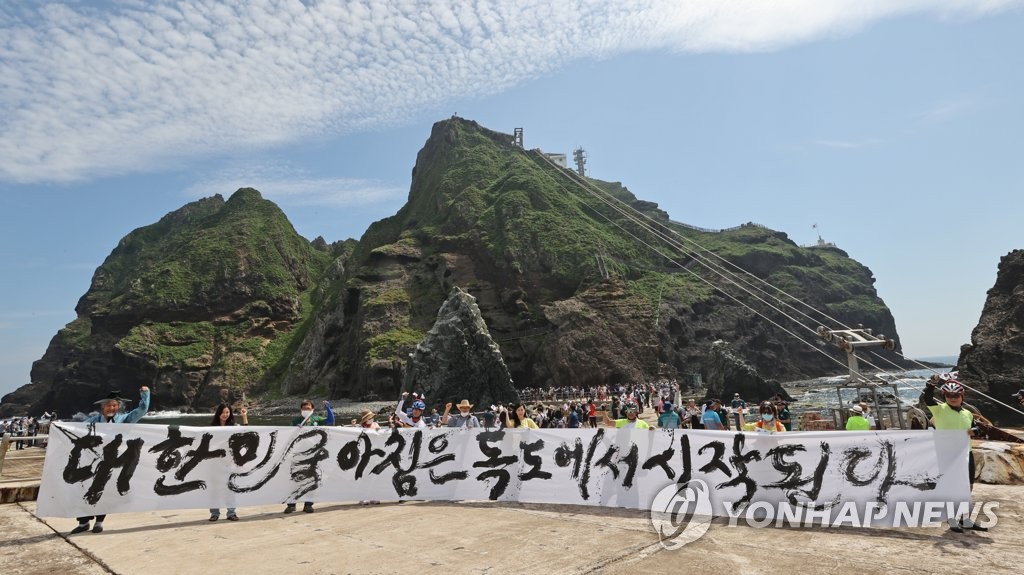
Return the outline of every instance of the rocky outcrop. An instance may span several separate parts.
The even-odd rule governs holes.
[[[972,448],[975,458],[976,466],[975,471],[977,481],[988,484],[1009,485],[1024,485],[1024,445],[1002,442],[979,442],[975,441]]]
[[[302,360],[315,368],[289,379],[288,391],[312,380],[326,386],[329,395],[393,397],[406,377],[407,358],[435,320],[437,310],[453,286],[462,286],[475,301],[517,385],[538,387],[615,385],[667,380],[690,381],[703,371],[714,340],[730,341],[738,355],[764,377],[782,381],[840,372],[837,363],[775,325],[788,320],[778,310],[753,302],[763,315],[756,315],[726,292],[739,291],[694,260],[681,257],[670,260],[624,233],[624,224],[592,198],[593,187],[640,211],[665,233],[678,234],[689,242],[717,246],[725,258],[846,325],[862,324],[899,341],[892,315],[876,294],[872,272],[837,248],[800,248],[783,233],[749,224],[714,234],[677,227],[655,203],[640,201],[619,183],[589,180],[585,191],[574,176],[511,144],[511,136],[490,131],[473,122],[454,118],[437,123],[417,158],[407,204],[395,215],[370,225],[346,267],[346,280],[334,289],[333,303],[318,310],[317,329],[306,337],[325,337],[324,344],[303,345],[312,352]],[[661,244],[642,230],[633,230],[648,244]],[[778,305],[783,300],[775,295],[765,298]]]
[[[739,393],[744,400],[749,403],[768,400],[777,395],[787,401],[793,400],[779,382],[767,380],[761,377],[755,369],[739,357],[731,345],[723,341],[715,341],[711,347],[711,351],[702,374],[707,387],[706,397],[710,399],[715,398],[721,399],[727,405],[735,393]]]
[[[510,403],[518,401],[518,393],[515,389],[499,348],[490,335],[473,297],[456,286],[438,311],[437,320],[424,339],[417,345],[408,364],[403,390],[423,393],[433,405],[442,405],[447,402],[456,403],[466,398],[476,406],[487,406],[499,401]]]
[[[978,323],[971,335],[971,343],[962,347],[958,364],[959,375],[965,383],[1010,405],[1017,405],[1010,396],[1024,386],[1024,250],[1015,250],[1000,259],[995,285],[990,289]],[[1024,425],[1024,417],[1019,414],[975,394],[970,394],[970,401],[979,407],[988,418],[1000,424]]]
[[[110,386],[128,392],[143,384],[154,387],[154,407],[199,410],[246,393],[364,399],[396,397],[406,381],[426,382],[425,364],[409,365],[455,285],[470,294],[516,387],[590,386],[695,380],[699,374],[723,371],[711,363],[714,340],[730,342],[734,355],[767,379],[791,380],[838,372],[835,361],[792,337],[783,303],[795,298],[845,325],[863,324],[898,341],[892,316],[875,291],[872,272],[835,247],[801,248],[781,232],[750,224],[715,233],[674,223],[656,204],[638,199],[620,183],[581,178],[548,162],[542,153],[516,147],[509,136],[456,117],[436,123],[416,159],[407,203],[394,215],[371,224],[361,238],[338,249],[321,238],[311,243],[298,236],[279,209],[250,188],[237,191],[226,203],[220,196],[195,202],[126,237],[99,268],[89,291],[78,304],[78,318],[55,336],[48,351],[33,369],[31,385],[6,397],[0,410],[80,409]],[[761,280],[786,290],[754,299],[705,263],[711,259],[742,268],[744,285]],[[737,372],[723,380],[722,392],[743,380]],[[742,391],[753,398],[762,385],[751,380]],[[444,392],[440,378],[431,386],[457,400],[461,391]],[[499,397],[506,391],[482,389],[477,395]],[[640,213],[624,219],[623,205]]]
[[[63,416],[89,409],[95,400],[115,388],[131,396],[144,384],[153,390],[152,409],[204,410],[221,402],[233,402],[260,389],[266,380],[276,377],[281,355],[312,309],[302,301],[330,260],[330,255],[299,236],[277,206],[252,189],[240,189],[226,201],[219,195],[187,204],[153,224],[133,231],[123,238],[94,274],[91,287],[75,307],[78,317],[55,335],[43,357],[32,365],[31,383],[2,398],[0,413],[56,411]]]

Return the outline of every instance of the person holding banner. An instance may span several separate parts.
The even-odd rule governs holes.
[[[627,428],[650,429],[650,425],[646,422],[638,419],[639,405],[631,399],[628,399],[621,404],[621,410],[626,418],[612,420],[608,415],[607,411],[603,412],[605,424],[617,428]]]
[[[326,416],[315,415],[315,410],[313,402],[308,399],[304,399],[300,404],[300,415],[292,420],[292,424],[299,427],[310,426],[333,426],[335,423],[335,415],[328,400],[324,400],[323,405]],[[296,511],[296,502],[292,501],[290,502],[286,501],[286,506],[284,513],[292,513]],[[304,502],[303,512],[308,513],[314,513],[313,501]]]
[[[100,405],[100,412],[86,419],[85,423],[93,424],[98,423],[135,423],[146,415],[150,402],[150,389],[144,385],[140,389],[140,401],[138,407],[127,413],[121,411],[122,405],[130,400],[120,397],[119,391],[113,391],[105,398],[94,402]],[[78,525],[69,533],[76,534],[90,530],[90,522],[95,519],[92,529],[92,533],[103,533],[103,525],[106,515],[101,515],[77,517]]]
[[[403,392],[402,397],[395,409],[395,416],[402,427],[424,428],[428,427],[426,418],[422,417],[426,407],[425,402],[420,399],[415,399],[412,404],[411,414],[407,414],[403,409],[404,404],[406,397],[410,394],[407,392]],[[415,393],[413,397],[419,397]]]
[[[956,371],[950,374],[934,375],[930,377],[918,401],[927,406],[932,415],[932,424],[937,430],[949,429],[966,431],[970,437],[974,423],[974,414],[969,410],[964,408],[964,387],[955,379]],[[988,529],[974,523],[969,514],[961,517],[949,517],[947,520],[951,530],[956,533],[963,533],[964,528],[979,531],[987,531]],[[968,469],[970,487],[973,491],[975,480],[975,461],[973,452],[969,450]],[[944,382],[939,389],[945,402],[939,402],[935,400],[934,393],[940,382]]]
[[[845,428],[846,430],[859,431],[865,431],[870,430],[871,425],[864,415],[864,409],[859,405],[854,405],[851,409],[851,414],[846,423]]]
[[[777,417],[775,406],[770,401],[765,401],[758,406],[759,416],[757,422],[745,423],[743,413],[739,412],[738,417],[739,429],[743,431],[752,431],[760,433],[780,433],[786,431],[784,426]]]
[[[452,403],[446,403],[445,409],[440,422],[441,426],[445,426],[455,428],[476,428],[480,427],[480,423],[477,417],[471,413],[473,405],[469,403],[468,399],[463,399],[457,406],[459,413],[453,416],[449,416]]]
[[[522,402],[515,404],[511,412],[506,411],[502,413],[504,428],[520,428],[539,429],[534,421],[526,415],[526,408]]]
[[[360,427],[364,429],[379,430],[380,426],[374,419],[376,415],[372,410],[364,408],[360,411],[358,419],[352,419],[352,425]]]
[[[233,411],[229,405],[223,404],[219,404],[214,411],[213,419],[210,424],[212,426],[233,426],[238,425],[234,420]],[[228,507],[226,519],[230,521],[237,521],[238,517],[236,512],[236,508]],[[218,520],[220,516],[220,512],[219,508],[209,508],[210,514],[209,521],[213,522]],[[248,425],[247,412],[247,407],[243,406],[240,409],[240,416],[242,421],[242,425]]]
[[[300,405],[300,415],[292,419],[292,425],[301,427],[306,426],[333,426],[335,423],[335,415],[328,400],[324,400],[323,405],[326,416],[315,415],[315,406],[311,400],[305,398]]]

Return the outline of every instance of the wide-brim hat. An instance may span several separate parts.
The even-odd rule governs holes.
[[[467,407],[471,409],[475,406],[466,399],[463,399],[460,403],[455,406],[460,409],[464,407]]]
[[[855,405],[849,410],[851,411],[858,414],[862,414],[863,412],[863,408],[859,405]]]
[[[362,409],[359,413],[359,420],[360,424],[365,423],[369,420],[374,418],[376,415],[376,413],[369,409]]]
[[[122,403],[130,402],[131,400],[121,397],[119,390],[112,390],[106,397],[101,399],[94,402],[94,404],[100,405],[104,404],[109,401],[114,400],[118,401]]]

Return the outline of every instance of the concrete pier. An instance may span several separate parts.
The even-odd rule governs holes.
[[[42,462],[36,457],[33,469],[20,470],[12,482],[6,480],[10,466],[4,469],[3,493],[22,493],[19,502],[0,505],[0,574],[186,574],[199,572],[336,574],[400,573],[421,574],[426,571],[448,574],[541,573],[677,574],[682,572],[747,573],[834,573],[855,575],[948,573],[966,570],[984,574],[1019,573],[1024,557],[1024,486],[977,484],[973,493],[975,504],[994,504],[997,521],[988,533],[953,534],[944,526],[896,529],[824,528],[756,528],[717,520],[703,537],[674,551],[663,548],[646,512],[592,507],[480,502],[414,502],[373,505],[317,504],[315,513],[282,514],[283,505],[239,508],[240,522],[208,521],[209,513],[202,509],[113,514],[106,519],[104,533],[67,535],[76,524],[74,519],[36,517],[33,487],[37,489]],[[976,444],[974,448],[999,454],[985,459],[988,478],[1020,478],[1011,464],[1021,459],[1017,446]],[[32,472],[37,479],[23,481],[19,475]]]
[[[968,570],[985,574],[1018,573],[1024,561],[1024,505],[1020,487],[980,485],[974,491],[975,502],[998,502],[997,522],[988,533],[953,534],[944,527],[901,529],[818,528],[756,528],[716,521],[702,538],[674,551],[662,547],[646,512],[571,506],[505,504],[485,502],[408,502],[364,506],[356,504],[318,504],[315,513],[282,514],[283,505],[239,509],[240,522],[209,522],[206,510],[159,511],[109,515],[103,533],[66,534],[75,526],[75,519],[38,519],[33,502],[0,505],[3,539],[0,543],[0,572],[7,574],[180,574],[200,572],[337,574],[348,573],[422,573],[426,570],[447,574],[539,572],[543,573],[676,574],[683,572],[766,573],[915,574]]]

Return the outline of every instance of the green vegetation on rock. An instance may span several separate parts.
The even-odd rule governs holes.
[[[406,328],[400,328],[391,330],[368,339],[369,348],[367,355],[371,360],[390,359],[404,361],[415,347],[417,343],[425,337],[425,333],[417,330]]]

